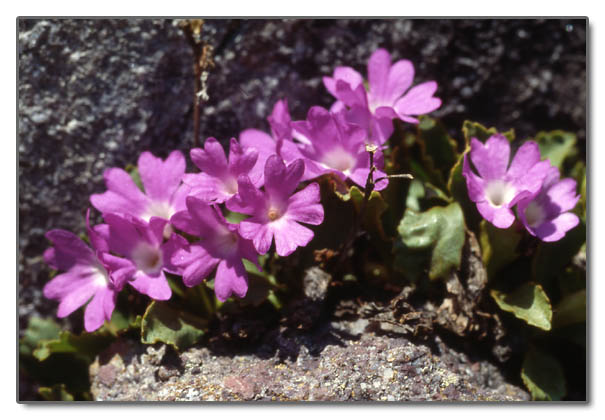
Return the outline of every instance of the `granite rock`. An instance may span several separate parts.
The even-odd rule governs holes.
[[[415,343],[400,336],[378,335],[364,331],[356,335],[350,334],[360,326],[341,323],[332,323],[329,329],[312,333],[299,333],[288,340],[280,340],[280,333],[267,343],[274,351],[244,353],[216,351],[208,347],[193,348],[181,353],[176,362],[162,359],[159,364],[149,362],[149,354],[166,353],[166,346],[146,347],[134,341],[122,341],[120,352],[113,349],[102,354],[90,367],[91,390],[94,400],[101,401],[386,401],[528,401],[529,395],[517,385],[508,383],[495,365],[483,360],[471,360],[465,355],[450,348],[436,336],[431,343]],[[291,357],[282,357],[283,349],[279,348],[287,341],[300,343],[297,354]]]

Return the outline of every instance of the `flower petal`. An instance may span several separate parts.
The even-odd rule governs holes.
[[[510,145],[508,140],[503,136],[499,134],[494,134],[484,144],[475,138],[471,138],[471,147],[470,156],[473,164],[483,179],[487,181],[494,179],[504,179],[507,172],[507,168],[509,163],[510,151]]]
[[[121,215],[112,213],[104,214],[104,218],[109,228],[109,234],[108,241],[110,249],[115,252],[124,256],[129,256],[131,252],[142,240],[141,232],[136,228],[143,227],[135,223],[135,219],[128,219]]]
[[[57,275],[43,287],[43,295],[49,299],[63,299],[75,290],[84,287],[95,288],[91,286],[103,275],[101,267],[79,265],[73,267],[67,272]]]
[[[210,255],[206,249],[203,242],[198,242],[191,245],[187,248],[182,248],[175,251],[171,258],[171,263],[183,270],[183,283],[188,287],[192,287],[200,283],[208,277],[220,260]]]
[[[245,175],[241,175],[238,179],[238,194],[229,199],[226,203],[226,207],[230,210],[235,212],[252,215],[258,213],[266,204],[266,200],[265,196],[258,188],[254,186],[249,177]]]
[[[487,220],[495,226],[502,229],[505,229],[509,227],[514,223],[515,217],[513,212],[509,208],[505,207],[494,207],[486,201],[476,203],[479,213]]]
[[[273,239],[273,231],[264,223],[255,218],[251,218],[240,222],[238,226],[238,230],[241,236],[252,241],[257,252],[262,255],[266,254],[270,247]]]
[[[303,159],[297,159],[286,167],[281,157],[274,155],[267,159],[265,170],[265,191],[272,197],[278,197],[285,200],[289,197],[299,184],[304,172],[304,163]]]
[[[61,270],[67,270],[76,264],[92,264],[96,259],[94,252],[78,237],[74,234],[68,231],[59,229],[49,231],[44,236],[53,243],[52,251],[48,251],[44,254],[45,262],[54,268]]]
[[[524,177],[536,163],[540,162],[540,152],[537,143],[531,141],[527,141],[518,149],[513,159],[507,172],[508,179],[515,180]]]
[[[267,119],[270,125],[272,133],[275,139],[280,140],[292,140],[291,118],[288,107],[287,99],[276,101],[271,114]]]
[[[287,220],[282,223],[283,224],[271,227],[271,229],[275,238],[276,248],[277,255],[284,257],[289,255],[295,251],[298,246],[306,246],[312,239],[314,235],[313,231],[293,221]]]
[[[485,201],[484,181],[473,172],[470,167],[468,152],[464,157],[463,164],[463,168],[462,173],[466,180],[469,197],[471,201],[476,202]]]
[[[318,183],[312,183],[303,189],[292,195],[288,201],[288,205],[287,214],[289,219],[300,222],[314,225],[318,225],[322,223],[324,218],[324,210],[321,204],[319,204],[320,198],[320,189]]]
[[[395,103],[394,108],[400,116],[417,115],[425,114],[435,110],[441,106],[441,100],[433,96],[437,88],[437,83],[433,81],[429,81],[416,86],[411,89],[401,98]]]
[[[138,169],[146,194],[153,200],[169,202],[180,184],[186,168],[186,163],[183,154],[179,151],[172,151],[165,161],[149,152],[143,152],[138,159]]]
[[[177,252],[182,249],[189,245],[186,239],[176,233],[172,233],[169,239],[165,243],[161,245],[161,249],[163,261],[163,269],[168,272],[174,274],[181,275],[183,270],[177,266],[172,263],[172,259]]]
[[[351,86],[351,89],[355,89],[358,85],[363,85],[363,76],[353,69],[354,68],[341,66],[335,68],[332,78],[328,77],[323,77],[323,81],[326,88],[333,96],[337,97],[336,86],[336,82],[339,80],[343,81],[347,83]]]
[[[511,182],[518,191],[526,191],[532,194],[539,192],[542,187],[544,180],[548,173],[551,166],[549,160],[545,160],[535,164],[531,168],[518,178]],[[510,169],[507,175],[507,177],[510,176]],[[517,201],[513,199],[513,203]]]
[[[104,171],[104,176],[107,188],[105,193],[91,195],[90,200],[93,206],[102,213],[115,213],[130,214],[134,216],[139,216],[144,213],[148,206],[150,201],[136,185],[128,173],[119,168],[111,168]]]
[[[391,64],[391,58],[389,53],[384,49],[377,49],[371,56],[368,62],[368,78],[370,94],[373,102],[382,103],[388,96],[388,84],[389,72]]]
[[[150,275],[141,271],[137,272],[134,277],[134,280],[129,284],[139,292],[146,295],[155,300],[166,300],[170,299],[172,293],[163,271],[161,269],[157,275]]]
[[[84,327],[87,332],[92,332],[98,329],[104,324],[105,320],[109,321],[114,308],[115,308],[115,301],[116,295],[112,290],[106,289],[101,289],[96,292],[93,298],[87,306],[84,313]]]
[[[190,195],[195,196],[206,202],[211,203],[209,202],[223,203],[233,195],[228,193],[227,192],[224,187],[224,183],[217,178],[206,173],[198,173],[196,174],[189,174],[185,175],[184,180],[189,187],[190,185]]]
[[[248,174],[253,167],[254,167],[259,155],[258,151],[252,147],[242,147],[234,137],[230,141],[229,164],[229,171],[235,178],[241,174]]]
[[[57,317],[62,318],[67,316],[82,306],[96,293],[97,289],[96,287],[91,287],[90,282],[81,282],[79,283],[73,284],[74,288],[69,293],[62,297],[57,312]]]
[[[579,224],[579,220],[578,216],[572,213],[564,213],[551,220],[542,224],[535,229],[535,236],[537,236],[545,242],[552,242],[557,241],[564,237],[567,231],[571,230]]]
[[[350,107],[355,106],[361,106],[366,107],[368,106],[367,99],[367,94],[363,85],[361,84],[353,89],[351,85],[341,80],[336,80],[336,91],[339,99],[346,105]]]
[[[214,287],[215,293],[218,299],[223,302],[233,294],[241,298],[245,297],[248,289],[248,285],[246,271],[241,261],[242,260],[224,260],[219,263],[215,277]]]
[[[387,88],[388,96],[385,98],[388,103],[394,104],[397,99],[403,95],[412,84],[414,76],[414,68],[412,63],[408,60],[400,60],[391,66],[389,71]]]
[[[128,259],[119,257],[106,253],[102,253],[100,257],[103,263],[109,272],[110,278],[116,290],[120,291],[126,283],[132,279],[137,269],[133,262]]]
[[[546,193],[546,195],[552,204],[556,205],[558,211],[557,214],[565,212],[574,208],[579,200],[580,196],[576,194],[576,181],[570,178],[566,178],[551,186]]]
[[[204,148],[195,148],[191,150],[190,155],[193,162],[199,169],[215,177],[221,178],[227,171],[228,165],[224,150],[220,143],[214,137],[208,137],[204,144]]]

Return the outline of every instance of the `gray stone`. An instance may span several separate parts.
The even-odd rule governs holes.
[[[310,351],[299,351],[296,357],[284,359],[279,357],[279,348],[271,358],[252,353],[235,355],[222,353],[218,354],[206,347],[188,349],[181,355],[182,365],[180,371],[170,367],[171,374],[168,382],[164,376],[165,366],[145,362],[146,349],[138,342],[124,341],[130,348],[126,370],[117,360],[121,360],[121,355],[102,354],[89,369],[94,400],[129,401],[342,401],[370,400],[375,401],[423,401],[438,400],[461,401],[525,401],[530,399],[526,391],[506,381],[495,366],[486,361],[469,362],[466,356],[449,348],[436,336],[434,346],[415,344],[402,337],[377,336],[372,333],[364,333],[357,339],[343,339],[333,343],[327,335],[300,336],[298,342],[312,341],[324,348],[313,356]],[[103,374],[107,366],[115,366],[116,377],[109,382]],[[341,323],[332,325],[333,333],[347,333],[348,325]],[[110,360],[106,366],[99,360]]]

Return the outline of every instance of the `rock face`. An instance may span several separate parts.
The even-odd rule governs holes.
[[[215,352],[206,347],[191,349],[177,356],[164,345],[157,347],[146,347],[131,341],[117,342],[90,366],[93,399],[105,401],[352,401],[361,400],[386,401],[529,401],[529,395],[518,387],[506,382],[496,367],[485,361],[471,362],[468,357],[449,348],[437,337],[430,345],[417,345],[403,338],[363,332],[357,336],[350,333],[360,325],[349,326],[346,331],[334,324],[330,329],[313,336],[276,334],[272,348],[262,347],[254,354],[240,354]],[[294,356],[290,352],[293,342],[299,348]]]
[[[78,234],[85,231],[84,218],[90,194],[104,191],[103,172],[106,168],[135,163],[141,150],[152,150],[157,154],[164,154],[172,149],[181,147],[186,130],[193,86],[191,72],[192,52],[172,21],[132,20],[19,20],[19,165],[20,317],[22,329],[27,318],[33,314],[51,314],[56,305],[41,298],[41,289],[48,279],[48,269],[41,260],[42,253],[49,244],[43,235],[50,229],[59,228],[72,231]]]

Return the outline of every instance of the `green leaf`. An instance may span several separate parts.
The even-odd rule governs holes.
[[[406,199],[406,208],[416,212],[421,212],[420,199],[425,198],[425,189],[423,184],[419,179],[415,179],[411,181],[410,185]]]
[[[101,328],[98,332],[108,332],[114,336],[117,336],[131,329],[140,329],[141,315],[135,315],[131,313],[127,316],[121,311],[116,309],[112,314],[110,322],[106,322]]]
[[[554,242],[542,242],[538,247],[532,263],[532,269],[535,281],[541,284],[545,284],[560,274],[567,265],[571,262],[573,257],[579,252],[582,246],[586,241],[586,227],[584,223],[580,222],[580,224],[566,233],[565,237],[558,241]]]
[[[578,153],[576,146],[576,136],[572,133],[559,130],[548,132],[540,132],[534,137],[539,146],[542,159],[548,159],[552,165],[562,169],[563,162],[568,157],[572,157]]]
[[[491,295],[502,310],[513,313],[518,318],[525,321],[530,325],[540,328],[547,331],[551,329],[552,313],[552,308],[548,297],[540,285],[530,283],[526,283],[513,292],[509,294],[493,290],[489,291]]]
[[[243,220],[244,220],[250,216],[244,214],[230,211],[227,211],[225,218],[228,222],[235,224],[237,224]]]
[[[425,116],[420,118],[420,122],[418,126],[418,140],[425,165],[432,172],[436,173],[440,185],[445,185],[447,175],[452,167],[458,161],[457,146],[456,141],[449,137],[447,130],[434,119]]]
[[[466,145],[470,145],[471,138],[476,138],[482,142],[484,142],[491,136],[498,133],[498,131],[495,127],[487,128],[479,123],[466,120],[463,123],[463,127],[462,129]],[[500,134],[504,135],[511,143],[515,138],[515,133],[513,128],[509,130]]]
[[[20,339],[19,346],[19,353],[23,356],[30,356],[38,346],[39,342],[51,340],[58,338],[61,330],[60,326],[51,318],[45,319],[33,317],[29,321],[27,329],[25,330],[23,338]]]
[[[74,396],[67,391],[65,384],[56,384],[51,387],[39,387],[38,392],[45,400],[50,401],[74,401]]]
[[[419,213],[407,209],[398,228],[399,234],[404,245],[413,250],[432,249],[429,278],[433,280],[446,277],[453,269],[459,268],[465,236],[465,226],[462,211],[458,203],[453,203],[445,207],[434,207],[425,212]]]
[[[558,361],[550,355],[532,348],[527,352],[523,362],[521,376],[524,383],[530,392],[534,400],[549,401],[560,401],[566,394],[566,386],[564,373]]]
[[[364,213],[364,219],[362,223],[363,228],[371,234],[376,235],[383,239],[387,239],[382,225],[381,217],[388,206],[379,191],[372,191],[368,200]],[[364,200],[364,194],[360,189],[355,186],[351,187],[349,194],[356,207],[358,214],[360,213],[363,200]]]
[[[111,334],[104,332],[95,332],[91,333],[85,332],[79,335],[75,335],[69,331],[61,331],[57,339],[39,341],[37,348],[33,351],[33,356],[40,361],[44,361],[52,354],[60,354],[72,353],[82,357],[91,362],[95,356],[110,344],[114,339]]]
[[[400,241],[395,241],[393,248],[393,252],[395,256],[393,263],[394,269],[399,272],[402,273],[407,280],[413,283],[417,283],[423,274],[426,266],[430,263],[431,257],[431,250],[417,250],[411,249],[406,246]]]
[[[555,328],[563,327],[575,323],[581,323],[586,321],[586,290],[584,289],[564,297],[556,306],[554,311],[553,324]]]
[[[514,225],[507,229],[501,229],[497,228],[485,220],[480,223],[480,241],[482,252],[482,259],[487,268],[489,278],[492,279],[495,274],[503,267],[517,259],[519,255],[517,251],[517,247],[523,235],[518,231]]]
[[[165,343],[174,346],[177,350],[187,348],[199,341],[207,329],[207,321],[186,312],[173,308],[164,302],[154,301],[148,307],[142,319],[141,328],[141,342],[145,344],[153,344],[159,342]]]

